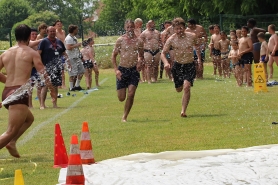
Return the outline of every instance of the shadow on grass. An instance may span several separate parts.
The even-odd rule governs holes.
[[[162,120],[148,119],[140,120],[134,119],[130,119],[132,120],[128,120],[127,123],[145,123],[154,122],[158,123],[159,122],[163,123],[164,122],[168,122],[172,120],[166,119],[168,120],[164,119]]]
[[[191,114],[193,115],[188,115],[187,119],[188,118],[196,118],[201,117],[199,118],[204,117],[220,117],[227,116],[227,114]]]

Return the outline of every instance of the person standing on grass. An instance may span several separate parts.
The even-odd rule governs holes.
[[[269,56],[269,60],[268,64],[270,71],[270,73],[269,78],[272,79],[273,77],[273,63],[275,62],[278,67],[278,37],[276,33],[275,32],[275,25],[272,24],[268,26],[268,30],[271,35],[271,37],[269,39],[268,46]]]
[[[97,65],[95,61],[95,53],[93,47],[94,42],[93,38],[89,38],[88,40],[82,42],[83,49],[82,47],[81,51],[83,58],[83,65],[85,69],[85,80],[87,87],[87,89],[91,89],[92,85],[92,70],[94,70],[95,74],[95,78],[96,86],[99,87],[98,81],[98,77],[99,73]]]
[[[266,33],[266,30],[261,28],[256,27],[256,20],[252,18],[250,18],[247,22],[247,26],[250,30],[250,37],[252,41],[253,45],[253,51],[252,49],[254,63],[259,63],[260,59],[260,50],[261,44],[258,39],[257,36],[258,33],[261,32]]]
[[[122,102],[126,100],[124,108],[124,113],[122,117],[122,122],[126,122],[129,113],[132,107],[134,100],[135,93],[139,82],[140,76],[141,65],[144,59],[144,51],[143,46],[144,46],[143,42],[140,38],[136,37],[134,31],[135,25],[132,20],[126,20],[125,27],[126,33],[117,39],[112,55],[112,64],[113,64],[116,76],[117,91],[118,99]],[[120,53],[120,61],[118,66],[116,58]]]
[[[55,94],[52,94],[51,99],[52,97],[53,108],[58,108],[57,103],[58,87],[62,85],[62,78],[61,74],[62,68],[61,56],[64,55],[66,59],[67,57],[65,51],[65,47],[63,43],[63,42],[56,38],[56,31],[55,27],[51,26],[47,27],[47,32],[48,36],[40,42],[39,46],[38,47],[38,53],[41,55],[43,63],[45,66],[48,73],[49,73],[51,78],[51,82],[54,88]],[[44,109],[46,108],[45,103],[48,87],[44,86],[41,91],[41,96],[40,109]]]
[[[62,29],[63,25],[61,21],[62,20],[56,20],[54,24],[53,25],[56,29],[56,37],[64,43],[66,35],[65,37],[65,31]],[[65,80],[65,75],[64,71],[65,59],[63,56],[61,59],[63,65],[62,68],[62,86],[58,87],[61,88],[66,89]]]
[[[248,27],[246,26],[242,26],[241,32],[242,36],[239,40],[239,51],[240,63],[244,65],[244,71],[246,76],[247,86],[248,87],[252,87],[252,77],[251,68],[253,60],[253,52],[252,54],[253,48],[253,44],[251,38],[247,35],[248,33]],[[244,78],[245,80],[245,75]]]
[[[12,96],[15,91],[21,88],[21,86],[27,84],[30,77],[31,72],[33,65],[45,80],[46,84],[49,88],[52,95],[54,93],[53,88],[51,82],[49,81],[49,77],[41,60],[41,58],[37,51],[34,50],[28,46],[31,32],[31,28],[24,24],[16,27],[15,32],[15,37],[17,42],[16,46],[12,47],[3,53],[0,57],[0,70],[4,67],[7,73],[7,77],[0,75],[0,81],[5,83],[5,87],[2,94],[2,102],[8,97]],[[31,112],[28,107],[28,92],[23,91],[21,97],[14,100],[9,101],[4,105],[8,112],[9,116],[7,129],[0,137],[0,149],[6,146],[11,156],[18,158],[20,157],[16,147],[16,142],[25,131],[30,127],[34,120],[33,114]]]
[[[196,50],[194,48],[194,57],[196,65],[196,79],[203,79],[203,74],[204,68],[203,64],[205,60],[205,51],[207,43],[207,35],[205,30],[202,25],[198,25],[194,19],[189,19],[187,22],[187,26],[188,26],[186,30],[184,31],[189,32],[196,34],[200,48],[202,60],[201,59],[201,63],[197,63],[197,58],[198,58],[196,54]]]
[[[227,38],[227,36],[225,32],[223,31],[220,32],[221,38],[220,42],[219,40],[219,45],[221,53],[221,61],[222,65],[223,73],[224,78],[228,78],[229,76],[229,65],[230,63],[228,59],[229,52],[229,48],[230,42]]]
[[[157,82],[158,76],[158,71],[160,56],[160,50],[162,47],[161,37],[159,31],[155,29],[155,23],[153,20],[149,20],[146,26],[147,28],[140,36],[144,43],[144,49],[145,67],[147,80],[149,84],[153,82]]]
[[[265,73],[266,81],[268,81],[268,77],[267,66],[268,58],[267,56],[269,52],[268,51],[268,47],[267,43],[265,39],[265,33],[261,32],[259,32],[257,36],[259,41],[260,41],[261,45],[260,54],[260,63],[262,63],[263,64]]]
[[[190,89],[193,84],[194,80],[196,76],[196,69],[194,59],[193,47],[195,47],[197,56],[198,58],[198,62],[201,62],[201,55],[200,48],[198,44],[198,39],[195,33],[185,32],[185,21],[181,18],[175,18],[172,23],[173,29],[174,27],[175,34],[170,37],[166,42],[162,51],[161,58],[164,63],[164,68],[169,68],[170,65],[166,57],[167,54],[170,50],[170,48],[173,48],[174,54],[174,58],[175,60],[172,68],[172,72],[174,80],[175,86],[177,92],[181,92],[183,89],[182,104],[182,109],[180,115],[182,117],[187,117],[186,111],[189,103],[190,97]]]
[[[228,57],[231,61],[234,69],[234,75],[236,79],[237,83],[237,86],[240,87],[242,86],[243,82],[243,70],[242,65],[239,61],[239,55],[238,57],[239,52],[238,47],[238,41],[231,41],[231,46],[232,48],[229,53]]]
[[[210,46],[211,46],[210,55],[213,59],[214,72],[213,75],[216,76],[216,73],[218,67],[219,76],[222,77],[221,59],[221,52],[219,46],[219,41],[221,40],[220,31],[220,26],[216,24],[215,26],[214,24],[214,33],[211,37]]]
[[[70,24],[72,25],[69,25],[68,30],[69,34],[67,35],[65,39],[66,50],[67,56],[68,54],[70,64],[69,67],[70,70],[68,72],[70,77],[69,79],[70,91],[80,90],[84,90],[80,87],[80,83],[82,79],[83,75],[85,71],[81,57],[81,54],[79,48],[81,45],[81,43],[78,43],[76,36],[78,33],[78,26],[74,25]],[[75,77],[76,79],[77,77],[75,85],[74,84]]]

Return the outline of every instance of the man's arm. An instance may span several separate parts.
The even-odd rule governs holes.
[[[30,41],[28,46],[30,47],[34,47],[38,45],[42,40],[43,39],[41,39],[34,41]]]
[[[254,28],[253,29],[253,30],[259,33],[260,32],[266,33],[266,30],[261,28],[256,27]]]
[[[117,40],[112,53],[112,56],[111,60],[114,67],[114,69],[116,76],[120,81],[121,78],[121,73],[118,69],[117,63],[116,59],[118,54],[119,54],[121,46],[121,40],[120,38]]]
[[[275,56],[275,53],[278,48],[278,39],[277,35],[274,39],[274,45],[273,50],[271,54],[273,56]]]
[[[5,83],[6,81],[6,76],[2,73],[0,72],[0,82]],[[2,55],[0,55],[0,71],[1,71],[4,66],[3,63],[2,59]]]
[[[163,48],[161,55],[161,60],[162,60],[164,64],[164,68],[166,69],[170,67],[169,63],[166,57],[167,54],[169,53],[171,44],[171,37],[168,39],[167,40]]]

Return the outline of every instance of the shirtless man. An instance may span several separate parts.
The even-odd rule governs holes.
[[[142,32],[142,27],[143,23],[142,19],[138,18],[136,18],[134,22],[135,23],[135,27],[134,32],[137,37],[140,37],[140,35]]]
[[[166,41],[169,37],[168,33],[167,32],[168,26],[169,28],[172,24],[172,22],[170,21],[165,21],[163,25],[164,26],[164,30],[161,33],[161,41],[163,45],[164,47],[164,45],[166,42]],[[174,56],[170,54],[170,51],[167,55],[167,58],[170,65],[170,69],[171,69],[171,68],[173,61],[173,57],[170,56]],[[164,67],[164,64],[162,60],[161,59],[160,66],[160,79],[162,79]],[[168,76],[171,81],[172,79],[172,77],[171,70],[168,70],[166,72],[166,76]]]
[[[201,63],[197,63],[197,58],[198,58],[196,54],[196,50],[194,48],[194,58],[196,65],[196,79],[203,79],[203,63],[205,60],[205,52],[207,41],[207,35],[205,30],[202,25],[198,25],[194,19],[189,19],[187,22],[187,26],[188,26],[186,30],[184,31],[189,32],[196,34],[196,35],[198,39],[198,45],[200,46],[201,56]]]
[[[155,23],[153,20],[149,20],[147,24],[147,29],[141,33],[140,37],[144,43],[144,53],[145,65],[147,80],[149,84],[152,82],[157,82],[158,75],[158,71],[160,56],[160,49],[162,48],[162,44],[161,40],[160,33],[159,31],[155,29]]]
[[[176,91],[180,92],[184,89],[182,100],[182,104],[181,117],[187,117],[186,110],[189,103],[190,97],[190,89],[193,84],[196,74],[196,70],[194,62],[194,57],[193,48],[195,46],[198,58],[198,62],[201,62],[201,56],[199,48],[201,48],[197,45],[198,39],[195,34],[189,32],[185,32],[185,21],[181,18],[175,18],[172,24],[176,34],[173,35],[167,40],[162,52],[161,57],[164,63],[165,68],[169,68],[170,66],[166,57],[166,55],[169,51],[172,46],[175,55],[174,56],[175,61],[172,70]]]
[[[9,95],[13,96],[12,95],[15,91],[28,82],[33,65],[34,65],[37,70],[46,80],[46,83],[50,88],[52,94],[52,87],[48,76],[45,71],[44,65],[43,65],[39,54],[34,50],[28,46],[30,38],[31,29],[26,25],[18,25],[15,30],[15,34],[17,45],[9,49],[0,56],[0,70],[4,67],[7,73],[7,79],[6,77],[5,87],[2,94],[2,101],[6,99]],[[20,156],[16,148],[16,142],[21,135],[30,127],[34,120],[34,118],[28,107],[28,92],[22,95],[21,99],[15,100],[3,105],[8,109],[9,119],[7,130],[0,136],[0,149],[6,147],[11,155],[15,157],[19,158]]]
[[[221,38],[221,40],[219,42],[219,46],[221,53],[221,60],[223,72],[224,79],[225,78],[229,77],[229,65],[230,63],[228,59],[229,52],[229,48],[230,42],[227,38],[227,36],[225,32],[223,31],[220,32]]]
[[[125,23],[125,27],[126,33],[117,39],[112,55],[112,62],[115,71],[117,83],[117,93],[119,101],[123,102],[126,98],[124,109],[124,113],[122,119],[123,122],[126,122],[129,113],[132,107],[134,100],[135,93],[137,88],[140,77],[139,71],[141,70],[141,64],[144,60],[144,56],[143,43],[141,39],[135,36],[134,30],[135,26],[134,22],[131,20],[127,20]],[[116,59],[118,54],[120,54],[120,61],[118,66]]]
[[[250,35],[253,45],[253,51],[252,51],[253,53],[254,63],[259,63],[260,59],[260,50],[261,44],[258,39],[257,36],[258,33],[261,32],[266,33],[266,30],[261,28],[256,27],[256,21],[252,18],[247,21],[247,26],[250,30]]]
[[[276,33],[275,32],[275,25],[272,24],[268,26],[268,31],[271,35],[270,39],[269,37],[268,47],[268,51],[270,52],[269,56],[269,60],[268,64],[270,72],[269,78],[272,79],[273,77],[273,66],[274,60],[276,64],[278,67],[278,37]]]
[[[134,22],[135,23],[135,27],[134,31],[135,35],[139,38],[142,32],[142,28],[143,22],[141,18],[136,18]],[[140,75],[140,82],[146,82],[146,77],[147,79],[146,74],[145,66],[144,61],[141,65],[141,69],[142,79]]]
[[[247,87],[252,87],[252,82],[251,67],[253,59],[253,52],[252,54],[253,48],[253,44],[251,38],[247,36],[248,32],[248,28],[247,26],[243,26],[241,30],[242,37],[239,40],[239,50],[240,64],[244,65],[244,69],[246,76],[247,83]]]
[[[56,29],[56,37],[64,43],[66,37],[65,32],[62,28],[63,26],[62,22],[60,20],[56,20],[54,24],[53,25]],[[63,56],[61,59],[63,64],[62,75],[62,86],[58,87],[60,88],[67,89],[66,85],[65,84],[65,75],[64,71],[65,59]]]
[[[45,23],[43,23],[38,26],[39,34],[37,36],[37,40],[43,39],[45,37],[47,26]]]
[[[221,39],[220,32],[220,28],[218,24],[214,25],[214,33],[211,37],[210,46],[211,46],[210,55],[213,59],[214,72],[213,75],[216,76],[216,73],[218,67],[219,76],[222,77],[221,59],[221,52],[219,46],[219,42]]]

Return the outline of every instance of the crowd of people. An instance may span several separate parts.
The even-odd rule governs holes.
[[[228,37],[227,33],[220,30],[220,26],[216,24],[209,26],[208,30],[211,36],[209,40],[206,31],[203,26],[197,24],[194,19],[190,19],[186,22],[181,18],[176,18],[172,21],[165,21],[162,32],[155,29],[155,21],[149,20],[146,24],[146,29],[142,30],[143,23],[142,19],[138,18],[133,21],[129,19],[125,24],[126,33],[117,40],[112,56],[112,60],[117,78],[117,83],[118,99],[122,101],[126,100],[122,121],[126,122],[128,114],[132,106],[137,86],[139,82],[143,83],[146,82],[150,84],[157,82],[160,70],[160,79],[164,69],[168,78],[173,81],[177,92],[183,91],[181,117],[187,117],[186,111],[190,98],[190,88],[196,79],[203,79],[204,65],[206,49],[208,49],[213,63],[213,73],[218,79],[229,78],[233,72],[238,86],[243,86],[252,87],[252,63],[263,63],[266,76],[266,80],[273,78],[273,66],[274,60],[278,66],[278,38],[275,32],[275,25],[272,24],[268,26],[268,31],[271,36],[267,45],[265,37],[266,30],[256,27],[256,21],[252,18],[248,20],[246,25],[237,30],[231,30]],[[120,53],[120,61],[117,65],[116,56]],[[267,69],[269,67],[269,76]],[[139,73],[141,70],[141,78]]]
[[[190,90],[196,79],[203,79],[205,53],[207,47],[213,62],[214,74],[222,78],[229,78],[233,71],[238,86],[242,86],[245,82],[247,86],[252,86],[252,77],[251,67],[252,63],[263,63],[266,71],[266,78],[271,79],[273,75],[273,66],[274,60],[278,66],[278,38],[275,32],[275,24],[268,25],[268,31],[271,35],[268,44],[265,38],[266,30],[256,27],[255,19],[248,19],[247,26],[243,26],[238,30],[230,30],[230,40],[227,35],[217,24],[209,26],[210,40],[203,26],[197,24],[194,19],[190,19],[186,22],[182,18],[178,17],[171,21],[166,21],[162,32],[155,29],[155,21],[149,20],[146,24],[146,29],[142,30],[143,22],[140,18],[134,20],[127,20],[124,25],[125,33],[118,38],[114,47],[111,59],[116,77],[116,88],[119,101],[125,101],[124,110],[122,121],[126,122],[129,113],[133,105],[135,95],[139,82],[152,84],[158,81],[159,71],[161,79],[164,68],[167,78],[174,82],[176,92],[183,92],[180,116],[187,117],[186,111],[190,100]],[[40,104],[40,109],[45,109],[46,93],[50,91],[53,107],[57,108],[57,97],[59,88],[66,88],[64,70],[67,69],[69,76],[69,91],[82,90],[80,83],[84,74],[87,89],[92,88],[92,73],[94,69],[96,86],[99,86],[98,79],[99,72],[95,59],[95,53],[93,48],[94,42],[93,38],[89,38],[81,43],[77,40],[78,26],[69,24],[67,36],[62,28],[62,22],[58,19],[51,27],[41,23],[37,30],[25,25],[19,25],[15,30],[17,45],[9,49],[0,56],[0,71],[4,66],[7,76],[0,73],[0,82],[5,83],[5,87],[2,96],[2,102],[11,95],[30,79],[30,74],[33,83],[37,82],[37,94]],[[16,141],[31,125],[34,119],[29,109],[32,105],[32,98],[27,91],[22,97],[4,105],[9,111],[9,121],[7,131],[0,136],[0,149],[6,147],[12,156],[19,157],[16,147]],[[120,62],[116,62],[118,54]],[[267,73],[267,66],[271,73]],[[250,29],[250,37],[248,34]]]

